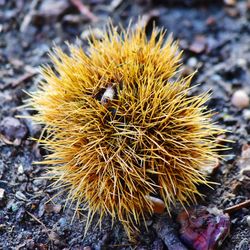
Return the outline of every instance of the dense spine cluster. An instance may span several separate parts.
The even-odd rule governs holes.
[[[38,141],[51,152],[42,163],[49,165],[49,174],[55,181],[56,186],[67,191],[70,199],[76,202],[78,208],[85,206],[89,212],[89,220],[97,212],[100,216],[100,221],[104,215],[109,214],[123,223],[129,235],[146,215],[153,212],[153,205],[148,196],[160,197],[165,203],[167,210],[178,201],[184,205],[190,201],[194,201],[199,194],[196,184],[208,184],[202,170],[216,160],[216,137],[221,131],[211,121],[211,114],[204,105],[208,99],[208,93],[195,96],[189,96],[191,75],[184,78],[176,76],[180,65],[180,54],[176,43],[170,38],[164,41],[164,32],[154,29],[148,40],[143,28],[124,31],[119,34],[115,28],[110,27],[101,41],[93,39],[87,53],[78,47],[69,44],[70,56],[57,47],[51,55],[55,70],[47,66],[42,69],[43,80],[38,90],[31,94],[29,105],[38,111],[32,120],[45,125],[46,135]]]

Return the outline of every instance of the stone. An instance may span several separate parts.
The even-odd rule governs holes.
[[[245,120],[250,120],[250,109],[247,109],[243,110],[243,116]]]
[[[201,36],[197,36],[192,44],[190,45],[189,50],[196,54],[199,54],[205,51],[206,47],[206,41],[205,37]]]
[[[44,206],[45,211],[50,214],[50,213],[54,212],[55,213],[59,213],[61,210],[62,206],[60,204],[46,203]]]
[[[193,68],[196,68],[198,63],[198,60],[194,57],[192,57],[188,59],[187,64],[189,66]]]
[[[0,126],[0,133],[2,133],[8,140],[13,141],[16,139],[22,139],[26,136],[28,131],[25,125],[20,122],[21,121],[17,119],[12,117],[6,117],[1,121]]]
[[[69,7],[69,2],[66,0],[55,1],[53,0],[43,0],[39,10],[39,14],[43,16],[44,16],[49,19],[49,18],[53,17],[57,18],[65,12]]]
[[[238,90],[233,93],[231,100],[232,104],[236,107],[240,109],[241,109],[245,108],[249,106],[249,97],[245,91],[241,89],[242,90]]]
[[[249,227],[250,227],[250,215],[249,215],[246,217],[246,221]]]
[[[15,197],[19,199],[19,200],[26,201],[27,201],[27,199],[25,195],[20,191],[17,191],[15,195]]]
[[[25,215],[26,211],[24,207],[22,205],[18,210],[16,214],[16,220],[17,222],[21,222],[23,219]]]
[[[18,166],[17,173],[21,175],[22,174],[24,173],[24,169],[22,164],[21,164]]]
[[[5,194],[5,190],[2,188],[0,188],[0,201],[4,199]]]

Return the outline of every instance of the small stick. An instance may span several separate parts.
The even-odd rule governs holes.
[[[80,1],[82,0],[71,0],[71,2],[80,12],[80,13],[84,15],[93,22],[94,22],[98,21],[98,19],[84,4]]]
[[[18,86],[18,85],[27,80],[28,80],[36,74],[35,72],[28,72],[18,78],[14,81],[12,82],[11,86],[14,87]]]
[[[20,26],[20,30],[21,32],[25,32],[27,29],[32,19],[32,17],[34,14],[35,9],[37,6],[40,0],[33,0],[30,5],[30,9],[28,13],[24,18],[23,21]]]
[[[25,212],[28,214],[36,221],[40,224],[42,225],[48,235],[49,230],[42,221],[39,220],[36,216],[31,213],[27,211]]]
[[[0,84],[0,90],[4,90],[9,87],[15,88],[16,87],[20,84],[24,82],[25,81],[29,80],[31,78],[38,73],[36,72],[28,72],[24,74],[19,77],[15,80],[14,80],[10,83],[8,83],[2,86]]]
[[[250,206],[250,199],[248,200],[247,200],[238,204],[235,205],[228,208],[224,209],[224,213],[226,213],[230,214],[239,210],[245,207],[246,207]]]
[[[175,250],[188,250],[180,241],[172,225],[171,220],[169,217],[165,216],[160,216],[157,222],[154,226],[155,229],[157,234],[164,242],[168,249]]]

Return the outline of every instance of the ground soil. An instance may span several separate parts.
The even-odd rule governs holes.
[[[249,106],[243,110],[232,106],[231,97],[237,89],[243,89],[249,96],[250,92],[250,3],[246,1],[231,1],[187,0],[169,1],[139,0],[129,1],[93,0],[84,1],[90,12],[80,13],[81,8],[71,1],[0,0],[0,121],[1,125],[0,150],[0,187],[3,193],[0,197],[0,249],[125,249],[167,249],[154,231],[155,218],[148,218],[148,231],[142,228],[135,243],[129,242],[120,224],[115,222],[112,229],[110,218],[105,218],[102,229],[92,226],[84,237],[85,216],[76,217],[72,223],[73,205],[64,207],[66,197],[60,196],[49,202],[55,192],[49,181],[37,178],[43,175],[47,166],[33,165],[33,161],[39,160],[47,153],[28,138],[40,136],[41,127],[33,125],[29,119],[17,119],[15,115],[27,115],[27,111],[18,108],[28,96],[23,90],[30,91],[35,90],[40,77],[36,70],[39,65],[49,62],[48,51],[55,43],[65,49],[65,41],[75,42],[87,49],[88,27],[96,28],[97,37],[110,17],[115,24],[122,23],[126,28],[131,18],[142,17],[141,21],[149,33],[154,22],[157,26],[163,27],[177,39],[183,52],[183,75],[198,69],[194,82],[200,84],[191,94],[200,93],[207,90],[212,90],[212,95],[207,107],[217,111],[213,119],[230,132],[225,134],[225,138],[236,142],[227,144],[231,147],[230,153],[211,177],[211,181],[220,183],[212,189],[205,189],[206,199],[197,201],[202,205],[224,209],[250,198],[249,185],[242,180],[240,159],[243,145],[250,143],[250,127]],[[250,237],[250,210],[245,207],[230,215],[231,225],[230,233],[220,248],[225,250],[238,249],[250,249],[249,241]],[[178,230],[178,225],[175,219],[179,209],[173,211],[173,224]]]

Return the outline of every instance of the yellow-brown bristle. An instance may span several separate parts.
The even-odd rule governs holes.
[[[147,197],[152,196],[160,197],[164,200],[167,210],[178,201],[184,205],[190,201],[194,201],[199,194],[196,184],[208,184],[202,170],[218,157],[216,151],[216,136],[222,131],[211,122],[211,114],[204,105],[208,98],[208,93],[196,96],[188,96],[192,75],[185,78],[175,77],[180,65],[180,54],[176,43],[170,38],[164,41],[164,32],[153,29],[151,37],[147,39],[144,28],[124,31],[120,34],[111,26],[106,33],[102,41],[93,39],[87,54],[79,47],[69,45],[70,55],[64,53],[57,47],[51,55],[55,70],[45,66],[42,71],[43,79],[38,90],[32,94],[29,104],[38,111],[32,120],[45,125],[47,136],[39,140],[51,153],[42,163],[50,165],[49,174],[55,181],[56,187],[67,190],[69,199],[76,201],[77,207],[87,206],[90,218],[97,212],[101,218],[108,214],[122,222],[128,234],[137,229],[140,219],[153,212],[153,205]]]

